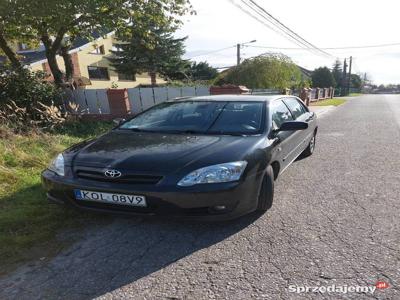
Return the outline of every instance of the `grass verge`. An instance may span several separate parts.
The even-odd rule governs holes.
[[[346,100],[341,98],[331,98],[333,99],[329,99],[313,102],[312,101],[311,106],[329,106],[333,105],[334,106],[338,106],[346,102]]]
[[[111,124],[98,122],[86,123],[77,122],[69,125],[53,133],[30,133],[26,135],[13,135],[10,130],[0,127],[0,271],[0,275],[12,269],[20,263],[33,259],[49,256],[60,250],[65,245],[55,238],[61,229],[70,229],[100,219],[96,215],[84,213],[71,209],[54,205],[49,205],[40,184],[40,172],[45,169],[49,162],[55,155],[71,145],[99,134],[111,128]]]

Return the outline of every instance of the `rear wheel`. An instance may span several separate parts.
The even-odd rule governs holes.
[[[307,157],[312,155],[315,149],[316,137],[316,133],[314,133],[314,134],[310,141],[308,146],[307,147],[303,152],[302,155],[303,157]]]
[[[272,166],[268,166],[265,174],[263,180],[260,192],[258,199],[258,204],[257,211],[261,212],[265,212],[269,209],[271,208],[273,202],[274,190],[274,172]]]

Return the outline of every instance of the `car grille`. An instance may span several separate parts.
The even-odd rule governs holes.
[[[103,170],[94,170],[76,169],[75,173],[78,178],[97,181],[117,183],[132,184],[156,184],[164,177],[160,176],[150,175],[126,174],[123,174],[121,177],[115,178],[106,177]]]

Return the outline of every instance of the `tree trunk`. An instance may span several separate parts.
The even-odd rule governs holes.
[[[3,51],[4,53],[10,61],[13,67],[16,68],[21,68],[22,66],[21,62],[18,59],[16,54],[11,48],[8,44],[5,38],[1,33],[0,35],[0,47]]]
[[[52,51],[46,49],[46,55],[49,66],[52,74],[54,78],[54,82],[57,86],[61,86],[63,83],[63,76],[62,72],[59,67],[58,64],[56,57],[56,53],[55,53]]]
[[[71,55],[69,53],[69,46],[66,46],[61,48],[61,56],[63,57],[65,68],[66,79],[69,83],[73,78],[74,74],[74,67]]]
[[[157,84],[156,77],[156,72],[150,72],[149,75],[150,73],[151,81],[151,85],[154,86]]]
[[[60,28],[60,32],[58,33],[54,42],[52,41],[47,33],[44,33],[41,37],[41,41],[42,41],[45,48],[45,52],[48,63],[52,74],[54,79],[54,83],[58,86],[62,86],[63,82],[63,74],[58,65],[58,63],[56,57],[57,54],[60,49],[61,45],[62,39],[64,35],[63,30],[62,32]]]

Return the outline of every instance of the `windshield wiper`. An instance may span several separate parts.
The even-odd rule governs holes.
[[[204,131],[188,130],[168,130],[170,131],[165,131],[166,133],[181,134],[202,134],[206,133]]]
[[[245,136],[248,134],[236,132],[231,132],[215,131],[208,131],[207,134],[213,135],[213,134],[218,135],[222,135],[239,136]]]
[[[147,131],[140,128],[135,128],[135,127],[133,128],[116,128],[119,130],[124,130],[138,132],[147,132]]]

